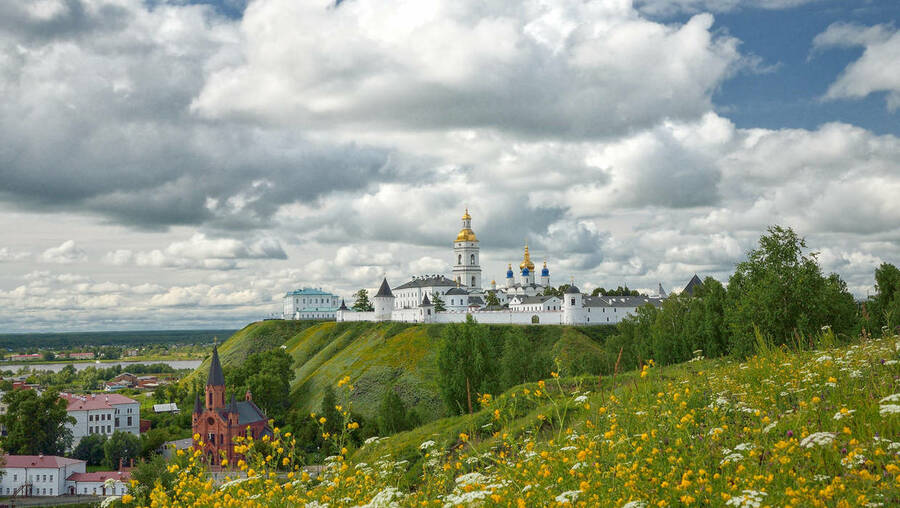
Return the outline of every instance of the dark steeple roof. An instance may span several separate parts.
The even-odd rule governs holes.
[[[196,393],[194,408],[194,413],[201,413],[203,410],[203,408],[199,392]]]
[[[427,294],[425,294],[423,298],[423,300],[420,306],[423,307],[430,306],[432,305],[429,299]]]
[[[386,278],[384,278],[382,283],[378,291],[374,297],[392,297],[394,296],[387,282]]]
[[[217,350],[217,346],[214,346],[210,367],[207,386],[225,386],[225,381]]]
[[[573,284],[571,284],[566,290],[564,294],[579,294],[580,292],[579,288]]]
[[[689,282],[684,289],[682,293],[685,293],[690,296],[693,296],[696,288],[702,286],[702,282],[700,278],[695,274]]]
[[[345,302],[342,298],[341,305],[338,309],[339,310],[350,310],[346,307]]]

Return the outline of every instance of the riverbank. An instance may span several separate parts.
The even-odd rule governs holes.
[[[149,358],[144,360],[106,360],[72,361],[57,362],[52,361],[44,362],[28,362],[12,363],[0,362],[0,371],[11,371],[15,372],[24,367],[34,370],[43,370],[47,371],[58,372],[68,365],[73,365],[76,371],[80,371],[92,366],[106,368],[118,365],[122,366],[123,370],[127,370],[127,366],[139,364],[145,365],[156,364],[163,364],[168,365],[177,370],[184,369],[196,369],[202,363],[202,359],[176,360],[169,360],[158,358]]]

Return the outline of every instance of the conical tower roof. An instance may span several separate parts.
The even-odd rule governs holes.
[[[427,294],[425,294],[422,301],[420,306],[423,307],[432,306]]]
[[[200,396],[199,392],[196,393],[194,408],[194,413],[200,413],[203,411],[203,407]]]
[[[382,283],[377,293],[376,293],[375,297],[393,297],[393,294],[385,277]]]
[[[207,386],[225,386],[225,381],[224,376],[218,354],[217,350],[217,346],[214,346],[209,373],[207,384]]]

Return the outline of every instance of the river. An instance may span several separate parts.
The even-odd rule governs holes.
[[[146,361],[128,361],[106,362],[97,363],[93,362],[86,362],[74,363],[70,362],[50,363],[43,364],[19,363],[6,364],[5,362],[0,362],[0,371],[12,370],[14,372],[18,371],[21,367],[29,367],[35,370],[47,370],[55,372],[59,372],[67,365],[73,365],[77,372],[92,366],[99,368],[108,368],[117,365],[122,366],[123,371],[127,371],[129,365],[140,364],[165,364],[177,369],[196,369],[203,362],[200,360],[148,360]]]

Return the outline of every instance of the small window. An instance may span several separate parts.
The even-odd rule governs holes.
[[[475,265],[475,256],[473,253],[470,257],[470,264]]]
[[[461,259],[461,255],[462,254],[458,255],[458,265],[461,265],[462,264]]]

